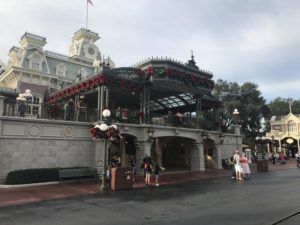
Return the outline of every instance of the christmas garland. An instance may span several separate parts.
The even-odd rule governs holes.
[[[49,104],[47,108],[47,113],[50,118],[57,118],[59,115],[59,106],[56,104]]]
[[[108,126],[108,129],[106,131],[102,131],[100,128],[101,125],[96,125],[96,126],[90,129],[89,130],[90,133],[92,137],[93,138],[97,140],[102,139],[108,139],[113,141],[117,137],[119,136],[119,132],[118,128],[114,125]]]
[[[102,74],[100,75],[94,76],[93,78],[89,79],[78,84],[72,86],[64,90],[59,92],[54,95],[47,98],[47,102],[54,103],[63,99],[67,97],[71,97],[80,93],[96,87],[106,85],[104,86],[119,87],[126,89],[128,89],[135,92],[141,92],[142,90],[142,84],[126,80],[119,79],[115,78],[110,78]]]
[[[201,78],[192,74],[185,72],[169,68],[163,68],[155,70],[151,64],[146,70],[145,72],[146,76],[145,76],[148,80],[152,77],[162,78],[163,77],[167,77],[170,79],[177,80],[194,87],[204,87],[212,90],[214,87],[214,83],[211,79],[205,78]]]
[[[109,77],[103,74],[99,74],[87,80],[69,87],[64,90],[59,92],[54,95],[47,98],[47,102],[54,103],[63,99],[67,97],[71,97],[80,93],[99,86],[122,87],[120,88],[128,89],[135,92],[141,92],[143,89],[143,82],[133,82],[133,81],[116,78]],[[144,72],[144,78],[148,81],[152,82],[153,78],[161,78],[166,77],[173,80],[177,80],[182,82],[187,85],[193,87],[203,87],[212,90],[214,86],[214,82],[210,79],[206,78],[201,78],[192,74],[185,72],[169,68],[155,69],[151,64]]]

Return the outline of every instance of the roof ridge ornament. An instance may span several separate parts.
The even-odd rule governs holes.
[[[194,58],[193,50],[191,50],[191,59],[187,61],[189,62],[186,63],[186,65],[198,70],[199,70],[199,67],[197,66],[195,61]]]

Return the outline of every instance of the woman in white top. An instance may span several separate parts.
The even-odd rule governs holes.
[[[233,157],[234,163],[236,174],[236,179],[238,180],[242,180],[242,172],[243,174],[242,168],[240,162],[240,155],[238,150],[236,150],[234,155]]]

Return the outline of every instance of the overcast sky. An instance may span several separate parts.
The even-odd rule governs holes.
[[[185,62],[189,59],[193,50],[196,62],[200,68],[210,71],[214,74],[214,80],[221,79],[241,84],[248,81],[258,84],[263,96],[269,101],[279,97],[299,99],[300,81],[300,0],[152,0],[92,0],[94,6],[89,5],[89,11],[88,28],[98,33],[101,39],[96,42],[104,56],[110,56],[117,66],[129,66],[149,57],[166,56]],[[8,53],[12,46],[19,46],[19,39],[26,31],[46,37],[48,42],[44,49],[67,55],[73,33],[86,25],[86,0],[0,0],[0,60],[6,62]]]

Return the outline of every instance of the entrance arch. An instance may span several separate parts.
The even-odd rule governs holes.
[[[298,151],[298,140],[293,137],[289,136],[281,140],[281,144],[283,152],[285,153],[288,158],[291,157],[295,157],[295,155]]]
[[[205,169],[211,169],[216,167],[216,152],[217,150],[216,145],[214,140],[210,139],[204,139],[203,143],[204,145],[204,157]]]
[[[136,158],[137,147],[136,142],[137,138],[135,136],[128,134],[121,134],[122,136],[122,138],[115,140],[117,141],[112,142],[109,148],[109,161],[111,160],[114,155],[118,155],[121,159],[121,166],[127,166],[129,157],[132,156],[135,158]]]
[[[180,170],[190,170],[191,168],[191,151],[194,140],[188,138],[180,137],[160,137],[155,139],[155,149],[151,152],[154,159],[157,162],[167,169],[175,170],[179,169]]]

